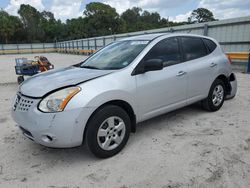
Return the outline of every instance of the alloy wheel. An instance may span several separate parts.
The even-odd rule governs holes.
[[[219,85],[217,85],[214,89],[212,97],[212,101],[214,106],[218,106],[222,103],[224,96],[224,90],[223,86]]]
[[[120,118],[116,116],[112,116],[103,121],[103,122],[99,128],[97,134],[97,140],[100,147],[104,150],[112,150],[116,148],[120,145],[124,138],[126,130],[126,127],[124,121]]]

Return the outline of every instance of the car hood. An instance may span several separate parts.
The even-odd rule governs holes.
[[[72,66],[69,67],[53,70],[46,72],[38,74],[26,80],[21,84],[19,89],[22,94],[27,96],[36,97],[41,97],[53,90],[63,87],[72,85],[76,85],[82,82],[83,82],[114,72],[114,70],[98,70],[94,69],[80,68]]]

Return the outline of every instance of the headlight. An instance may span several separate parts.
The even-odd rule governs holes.
[[[55,92],[49,95],[43,99],[40,103],[38,107],[39,109],[40,110],[44,112],[59,112],[63,111],[67,104],[73,96],[77,94],[81,89],[80,87],[69,87]]]

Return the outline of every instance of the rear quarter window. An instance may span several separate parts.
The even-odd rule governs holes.
[[[182,43],[183,53],[185,61],[187,61],[195,59],[200,58],[207,55],[207,50],[205,45],[201,38],[195,37],[182,37],[181,39]]]
[[[217,47],[216,43],[215,43],[211,40],[207,39],[203,39],[204,42],[210,54],[211,53],[215,50],[216,46]]]

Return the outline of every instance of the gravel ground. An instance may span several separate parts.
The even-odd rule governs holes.
[[[1,71],[0,76],[0,149],[0,187],[38,187],[59,188],[94,187],[123,188],[138,187],[145,188],[150,187],[169,188],[192,187],[245,188],[250,187],[250,105],[250,75],[237,73],[238,85],[238,94],[234,99],[226,101],[222,109],[217,112],[211,113],[204,111],[197,105],[192,105],[139,124],[137,132],[131,135],[127,145],[123,151],[114,157],[103,160],[97,159],[87,152],[85,146],[71,149],[51,149],[38,145],[23,137],[10,115],[11,98],[15,93],[17,88],[16,79],[13,70],[14,57],[32,57],[36,54],[30,55],[8,55],[0,56]],[[45,54],[57,67],[78,63],[84,56],[57,54]]]

